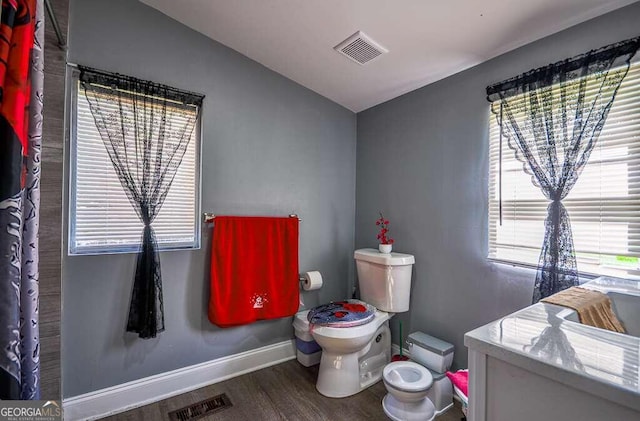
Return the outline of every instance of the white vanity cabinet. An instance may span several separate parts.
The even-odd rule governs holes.
[[[579,324],[573,310],[545,303],[538,303],[467,333],[464,338],[469,354],[469,404],[468,421],[562,421],[566,420],[597,421],[640,420],[640,339],[630,329],[626,335]],[[636,282],[619,282],[599,278],[582,286],[630,296],[628,301],[640,303],[640,289]],[[625,319],[626,312],[618,317],[632,326],[633,318]]]
[[[581,388],[572,386],[546,376],[544,370],[536,372],[473,349],[469,348],[469,373],[470,371],[468,421],[563,421],[567,420],[596,421],[640,420],[640,411],[586,391]],[[593,387],[591,391],[597,391],[598,387]],[[640,397],[636,397],[636,401],[640,401]],[[572,376],[566,376],[567,380]]]

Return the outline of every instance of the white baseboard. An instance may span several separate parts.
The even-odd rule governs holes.
[[[392,344],[391,348],[392,352],[392,356],[400,353],[400,346],[395,344]],[[410,357],[410,352],[405,348],[403,348],[403,355],[405,355],[408,357]]]
[[[296,358],[295,343],[292,339],[275,344],[160,374],[103,389],[63,400],[64,417],[65,421],[86,420],[93,420],[142,406],[209,385],[290,360]]]

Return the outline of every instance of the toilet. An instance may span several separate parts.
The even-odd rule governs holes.
[[[453,405],[453,391],[451,382],[445,374],[451,366],[453,359],[454,345],[421,332],[413,332],[407,338],[412,361],[399,361],[388,364],[383,370],[383,381],[388,393],[383,399],[383,408],[385,413],[390,419],[406,421],[415,420],[430,420],[450,409]]]
[[[316,388],[324,397],[341,398],[356,394],[379,381],[383,375],[383,370],[390,360],[391,348],[391,337],[389,327],[389,319],[397,312],[408,311],[409,307],[412,269],[415,259],[413,255],[398,253],[381,253],[376,249],[361,249],[355,251],[354,258],[356,262],[361,302],[349,300],[346,304],[367,307],[366,318],[355,322],[349,317],[343,322],[335,319],[325,323],[313,318],[314,309],[297,313],[294,319],[294,327],[297,332],[308,331],[322,350]],[[340,317],[353,315],[348,311],[341,311],[336,313]],[[315,322],[309,322],[310,316]]]
[[[410,421],[414,420],[427,421],[434,420],[436,413],[436,408],[432,402],[427,396],[433,383],[433,377],[428,369],[417,363],[410,361],[399,361],[388,364],[383,370],[383,379],[385,387],[389,393],[383,398],[383,408],[386,415],[394,421]]]

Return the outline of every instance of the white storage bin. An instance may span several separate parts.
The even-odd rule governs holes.
[[[322,352],[320,347],[313,338],[309,330],[309,323],[307,319],[308,310],[306,311],[298,312],[295,316],[293,321],[294,333],[296,340],[296,352],[297,360],[304,366],[309,367],[320,363]]]
[[[421,332],[414,332],[409,335],[406,341],[411,355],[411,359],[428,368],[438,373],[444,373],[450,368],[453,360],[454,350],[454,346],[444,341]]]

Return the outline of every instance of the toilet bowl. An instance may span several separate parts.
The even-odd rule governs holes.
[[[386,415],[394,421],[411,421],[415,420],[428,421],[433,420],[436,412],[434,404],[426,397],[433,382],[433,378],[428,369],[414,362],[408,361],[398,361],[387,364],[383,370],[383,381],[388,393],[383,400],[383,408]]]
[[[316,388],[322,394],[328,397],[337,398],[349,396],[355,394],[377,382],[382,378],[382,370],[389,361],[391,352],[391,337],[388,325],[388,320],[392,315],[384,312],[376,311],[371,321],[362,325],[344,328],[314,325],[309,323],[308,318],[309,310],[299,312],[295,315],[293,323],[297,336],[306,331],[322,350]]]
[[[357,393],[381,379],[383,368],[390,358],[390,333],[387,321],[392,315],[386,312],[376,311],[374,319],[363,325],[345,328],[313,325],[310,330],[312,336],[322,349],[322,353],[316,388],[324,396],[335,398],[347,397]],[[378,349],[373,351],[374,343]]]

